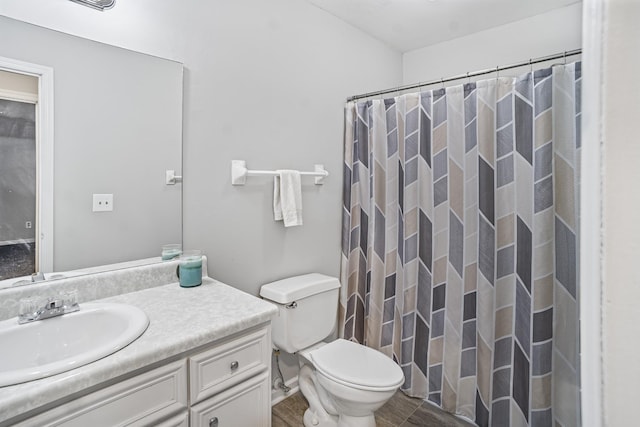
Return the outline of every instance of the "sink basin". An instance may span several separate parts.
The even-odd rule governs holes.
[[[145,313],[136,307],[124,304],[106,303],[85,303],[80,305],[79,311],[52,318],[19,325],[16,318],[0,322],[0,387],[35,380],[74,369],[102,358],[120,350],[141,336],[149,325],[149,320]]]

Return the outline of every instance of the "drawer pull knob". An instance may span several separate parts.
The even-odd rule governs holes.
[[[239,362],[237,361],[233,361],[230,366],[231,370],[232,371],[233,371],[237,370],[239,366]]]
[[[219,422],[217,417],[214,417],[209,420],[209,427],[218,427]]]

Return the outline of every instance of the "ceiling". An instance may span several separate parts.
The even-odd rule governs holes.
[[[578,0],[307,0],[312,4],[358,28],[397,50],[404,52],[460,37],[490,28],[506,24],[572,4],[581,2]]]

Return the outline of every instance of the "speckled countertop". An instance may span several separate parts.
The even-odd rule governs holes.
[[[149,327],[141,337],[123,349],[100,360],[64,373],[39,380],[11,386],[0,387],[0,425],[6,425],[13,418],[91,387],[97,386],[111,379],[164,360],[268,321],[278,312],[274,305],[217,281],[206,278],[201,286],[193,288],[180,288],[177,283],[160,286],[95,301],[125,303],[135,306],[145,311],[150,321]]]

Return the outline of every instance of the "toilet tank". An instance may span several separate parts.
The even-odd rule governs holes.
[[[268,300],[277,305],[279,313],[272,321],[272,337],[275,347],[290,353],[294,353],[321,341],[331,333],[337,324],[337,312],[340,281],[336,278],[316,273],[292,277],[262,285],[260,295],[263,299]]]

